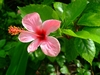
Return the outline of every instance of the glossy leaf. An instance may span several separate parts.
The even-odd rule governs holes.
[[[87,4],[87,0],[76,0],[71,3],[69,4],[68,5],[64,11],[65,20],[64,24],[65,23],[64,25],[67,25],[62,27],[65,28],[66,26],[71,24],[82,12],[85,8]]]
[[[77,51],[80,55],[81,57],[82,55],[82,59],[83,58],[87,61],[92,65],[92,62],[95,56],[96,50],[95,51],[95,46],[93,41],[89,39],[89,40],[80,39],[76,38],[74,42],[75,47]]]
[[[63,22],[65,17],[64,14],[63,16],[65,9],[66,11],[67,4],[59,2],[55,2],[54,5],[54,7],[59,16],[62,20]]]
[[[40,5],[30,4],[32,5],[28,5],[25,7],[18,7],[21,13],[22,18],[23,17],[27,14],[35,12],[38,12],[40,14],[41,18],[43,21],[49,19],[58,19],[58,16],[56,12],[50,7],[46,5]]]
[[[79,19],[78,24],[78,25],[87,26],[93,26],[91,27],[96,26],[100,26],[100,16],[99,18],[100,14],[100,9],[99,11],[100,7],[100,4],[96,3],[89,3],[87,6],[87,8],[81,18]]]
[[[100,13],[94,13],[91,12],[84,14],[81,18],[78,23],[78,25],[89,26],[100,26],[100,16],[99,18],[100,14]]]

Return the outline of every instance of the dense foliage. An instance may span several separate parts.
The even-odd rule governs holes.
[[[98,0],[8,0],[0,0],[0,75],[100,75],[100,1]],[[9,34],[8,29],[10,26],[14,26],[18,27],[23,28],[22,24],[21,22],[23,17],[27,14],[32,13],[32,12],[36,12],[40,14],[42,21],[44,21],[50,19],[56,19],[61,21],[61,25],[59,29],[56,31],[50,34],[50,36],[52,36],[58,39],[61,45],[61,50],[59,55],[55,57],[46,56],[41,50],[39,47],[35,52],[31,53],[27,53],[27,48],[30,43],[23,43],[18,40],[18,35],[13,35]]]

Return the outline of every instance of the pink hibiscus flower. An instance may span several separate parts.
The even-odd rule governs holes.
[[[29,53],[30,52],[34,52],[40,45],[40,47],[44,54],[48,55],[49,56],[57,56],[59,54],[60,50],[60,44],[58,40],[54,37],[50,36],[48,36],[50,33],[55,31],[60,27],[60,23],[62,23],[58,20],[56,20],[50,19],[52,20],[47,20],[42,23],[41,19],[38,13],[34,12],[36,13],[27,14],[22,20],[22,23],[23,25],[27,30],[22,31],[19,36],[20,37],[18,37],[21,42],[29,42],[33,41],[32,42],[28,47],[27,49]]]

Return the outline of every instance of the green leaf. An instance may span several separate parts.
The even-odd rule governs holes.
[[[54,62],[56,58],[57,57],[53,57],[47,56],[47,58],[51,61],[49,62]]]
[[[62,33],[72,36],[77,37],[79,37],[70,29],[64,29],[60,31],[62,31]]]
[[[87,37],[100,44],[100,32],[99,34],[100,28],[96,27],[94,28],[90,27],[86,27],[82,30],[85,31],[84,33]],[[82,35],[82,33],[79,34]],[[86,32],[88,33],[85,33]]]
[[[63,74],[68,74],[69,75],[70,74],[67,67],[64,65],[65,66],[61,67],[60,72]]]
[[[36,58],[34,53],[29,53],[29,57],[31,60],[32,61],[36,60],[34,59]]]
[[[50,73],[50,75],[56,75],[55,71],[54,73]]]
[[[95,51],[95,46],[93,41],[89,39],[88,40],[82,39],[80,39],[76,38],[74,42],[75,47],[77,51],[80,55],[81,57],[82,55],[82,59],[83,58],[87,61],[92,65],[92,62],[95,56],[96,50]]]
[[[96,51],[95,58],[98,58],[100,51],[100,44],[99,43],[95,43]]]
[[[14,48],[15,51],[13,57],[11,61],[11,63],[7,71],[6,75],[25,75],[26,66],[27,64],[28,54],[26,48],[27,50],[27,44],[18,43],[15,49]]]
[[[91,39],[96,42],[99,43],[100,43],[100,36],[98,36],[94,31],[93,33],[85,29],[81,31],[76,32],[76,33],[69,29],[62,29],[62,33],[75,37],[81,38],[84,39]]]
[[[60,55],[56,58],[58,65],[59,63],[60,67],[62,67],[66,61],[66,59],[64,55]]]
[[[45,56],[41,49],[39,47],[35,52],[35,56],[38,60],[42,60],[46,57]]]
[[[64,29],[63,28],[62,33],[66,34],[70,36],[76,37],[84,39],[88,39],[92,37],[88,36],[89,34],[90,36],[89,32],[83,30],[81,31],[75,32],[77,33],[74,32],[70,29]]]
[[[100,69],[100,62],[98,62],[96,63],[99,69]]]
[[[55,69],[53,65],[52,64],[48,64],[46,69],[48,69],[46,70],[50,73],[55,71]]]
[[[62,20],[63,21],[65,16],[63,16],[64,10],[66,10],[67,4],[59,2],[55,2],[54,5],[54,7],[59,16]]]
[[[100,14],[100,13],[96,13],[91,12],[84,14],[80,19],[78,22],[78,25],[89,26],[100,26],[100,16],[99,18]]]
[[[8,16],[12,18],[16,18],[16,16],[17,16],[15,12],[7,12]],[[10,18],[10,20],[11,20],[11,19]]]
[[[91,75],[91,72],[90,71],[86,71],[85,70],[84,75]]]
[[[51,4],[55,1],[53,0],[43,0],[42,4],[50,5]]]
[[[98,27],[84,27],[84,30],[89,32],[90,34],[94,34],[98,36],[100,36],[100,28]]]
[[[94,34],[88,32],[88,31],[83,30],[75,33],[79,36],[79,38],[87,39],[91,39],[96,42],[99,43],[100,43],[100,38],[99,40],[100,37]]]
[[[81,68],[77,68],[78,73],[76,74],[78,75],[82,75],[85,71],[85,69]]]
[[[42,66],[43,61],[41,61],[36,58],[32,58],[32,60],[29,56],[27,66],[26,70],[25,75],[36,75],[37,70],[40,70],[38,69],[43,67],[44,68],[43,64]],[[34,53],[35,52],[31,53],[34,54]],[[33,55],[33,57],[34,57],[34,56]]]
[[[1,41],[0,39],[0,48],[1,48],[5,45],[6,41],[6,39],[2,39]]]
[[[1,57],[5,58],[6,56],[6,52],[4,50],[0,50],[0,57]]]
[[[100,4],[96,3],[89,3],[86,8],[87,8],[84,12],[84,13],[80,19],[79,18],[78,25],[87,26],[100,26],[100,16],[99,18],[100,14],[100,9],[99,11],[100,7]]]
[[[70,25],[82,12],[86,6],[87,4],[87,0],[76,0],[71,3],[69,4],[68,5],[64,11],[65,20],[65,24],[63,25]],[[64,29],[66,26],[63,26]]]
[[[75,58],[79,55],[76,50],[73,44],[74,39],[73,38],[69,39],[69,40],[65,38],[61,38],[61,40],[59,40],[61,45],[61,49],[65,56],[67,60],[67,61],[71,61],[75,59],[77,59]]]
[[[49,19],[59,19],[57,13],[50,7],[46,5],[40,5],[36,4],[38,5],[32,4],[30,5],[25,6],[27,7],[18,7],[21,12],[21,16],[23,17],[27,14],[35,12],[38,12],[39,13],[41,18],[43,21]]]
[[[1,57],[0,58],[0,68],[3,68],[8,65],[6,59]]]
[[[15,47],[17,43],[18,42],[11,41],[9,42],[7,42],[3,48],[3,49],[7,51],[7,50],[11,50],[10,49]]]

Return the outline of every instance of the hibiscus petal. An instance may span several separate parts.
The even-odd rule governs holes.
[[[18,37],[18,39],[22,42],[29,42],[35,39],[36,39],[36,34],[33,33],[35,32],[23,31],[22,31]]]
[[[42,24],[42,22],[38,13],[34,12],[36,13],[27,14],[22,20],[22,23],[25,28],[29,31],[32,31],[33,32],[37,30],[37,28],[41,26]]]
[[[47,35],[51,32],[53,32],[57,30],[60,26],[61,21],[57,20],[46,20],[45,22],[44,20],[43,26],[43,30],[45,30]]]
[[[56,38],[52,37],[48,37],[47,40],[48,41],[43,42],[40,46],[42,50],[44,53],[45,54],[52,57],[55,56],[57,56],[59,54],[60,50],[60,44],[58,40]]]
[[[27,47],[28,52],[35,52],[33,51],[37,50],[38,46],[39,48],[40,42],[39,40],[34,40],[28,47],[28,49]]]

